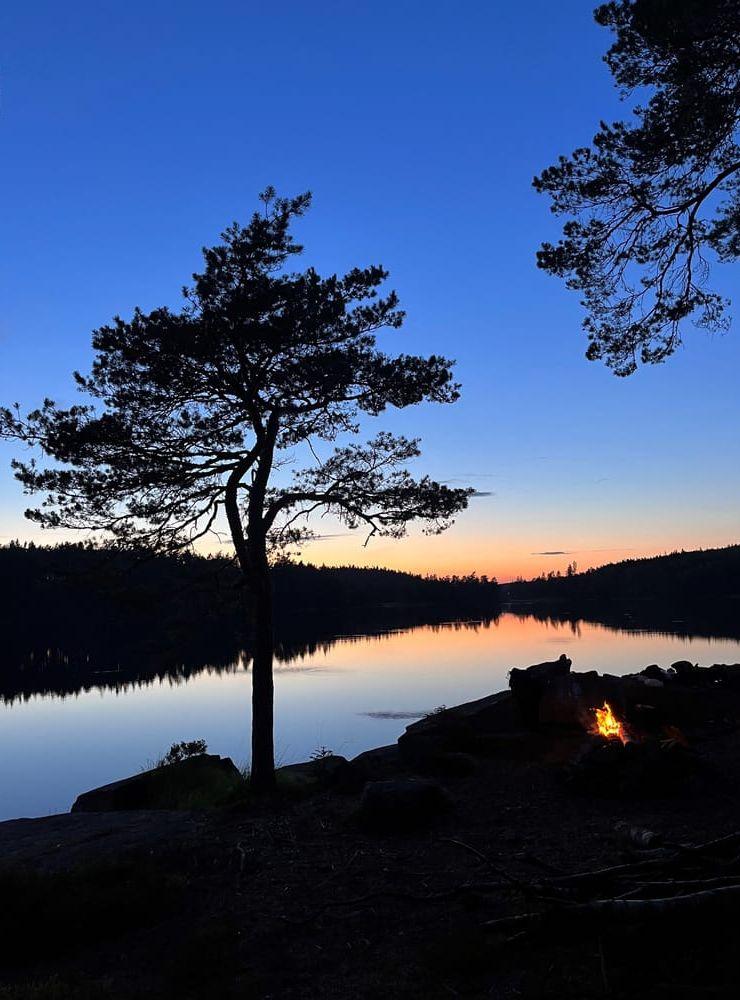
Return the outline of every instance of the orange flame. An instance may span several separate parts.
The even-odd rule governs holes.
[[[624,744],[628,742],[628,739],[624,725],[620,721],[615,715],[609,703],[604,701],[603,709],[595,708],[595,722],[592,730],[594,734],[599,735],[607,739],[618,739]]]

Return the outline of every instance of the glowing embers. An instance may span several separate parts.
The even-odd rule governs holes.
[[[629,736],[624,725],[614,713],[609,703],[604,701],[603,707],[594,709],[594,717],[590,731],[594,734],[606,739],[617,739],[623,744],[629,743]]]

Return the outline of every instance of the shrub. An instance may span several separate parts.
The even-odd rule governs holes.
[[[207,753],[207,744],[205,740],[199,739],[191,741],[185,741],[178,743],[173,743],[165,755],[157,761],[156,767],[163,767],[172,764],[177,763],[195,756],[199,756]]]

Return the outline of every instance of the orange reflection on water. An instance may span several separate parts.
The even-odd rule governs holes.
[[[425,626],[374,636],[345,637],[312,658],[333,669],[360,669],[391,674],[399,672],[415,675],[443,671],[453,677],[458,673],[483,675],[501,686],[506,686],[508,669],[557,658],[564,653],[572,659],[574,670],[596,669],[602,672],[622,674],[641,669],[652,662],[668,665],[678,659],[688,657],[694,662],[714,662],[717,653],[715,640],[640,631],[630,632],[591,622],[545,620],[505,613],[496,619]]]

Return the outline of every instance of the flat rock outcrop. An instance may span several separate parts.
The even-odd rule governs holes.
[[[208,822],[207,814],[164,810],[152,812],[138,810],[133,812],[93,813],[85,812],[67,813],[45,817],[16,819],[0,822],[0,855],[5,866],[18,865],[46,872],[65,871],[85,865],[114,863],[133,855],[149,854],[154,851],[176,849],[180,845],[200,842]]]
[[[515,733],[521,729],[522,724],[520,712],[511,692],[504,691],[465,704],[433,713],[407,727],[398,741],[400,751],[406,760],[425,763],[429,758],[448,753],[472,753],[485,752],[490,746],[492,737]]]

